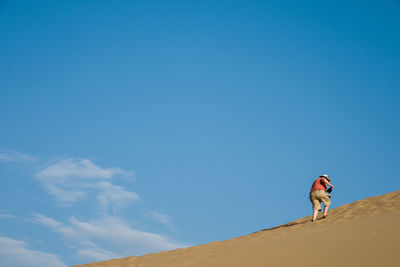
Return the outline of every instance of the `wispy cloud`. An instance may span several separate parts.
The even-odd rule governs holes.
[[[99,247],[95,244],[91,242],[85,242],[84,244],[84,248],[80,249],[76,252],[77,256],[84,259],[92,261],[102,261],[111,259],[115,258],[119,258],[123,257],[123,255],[114,253],[110,251],[103,249]]]
[[[175,231],[176,230],[169,216],[155,211],[150,211],[143,215],[147,218],[151,219],[151,220],[162,224]]]
[[[0,152],[0,161],[7,162],[30,162],[36,160],[36,157],[34,157],[30,155],[16,151],[10,151],[4,152]]]
[[[58,201],[64,204],[70,204],[84,199],[92,192],[96,193],[99,204],[104,209],[117,208],[129,203],[137,201],[140,197],[134,192],[130,192],[119,186],[111,184],[110,179],[118,175],[126,175],[131,173],[120,168],[103,168],[94,164],[90,160],[82,158],[78,159],[72,158],[68,158],[55,163],[37,172],[35,176],[49,193],[55,197]]]
[[[79,179],[111,179],[114,175],[124,173],[124,170],[117,168],[107,168],[109,169],[102,168],[92,163],[90,160],[82,158],[78,159],[68,158],[51,165],[37,173],[38,177],[55,179],[62,180],[74,178]]]
[[[0,214],[0,219],[8,219],[15,218],[15,216],[14,215],[6,214]]]
[[[28,244],[25,242],[16,240],[8,237],[0,236],[0,266],[27,267],[66,267],[67,265],[60,261],[56,255],[36,250],[32,250],[28,248]]]
[[[45,226],[50,228],[54,231],[59,233],[79,246],[78,253],[81,256],[86,256],[92,260],[95,255],[96,259],[108,259],[114,255],[119,257],[126,256],[139,255],[147,253],[174,249],[189,246],[179,242],[158,234],[142,231],[133,228],[126,222],[120,218],[111,216],[105,216],[99,219],[88,221],[81,221],[72,216],[69,220],[69,224],[64,224],[52,218],[47,217],[43,215],[37,214],[35,220]]]
[[[39,214],[34,215],[34,222],[44,226],[67,240],[66,244],[76,249],[76,257],[92,261],[98,261],[127,256],[138,255],[184,247],[190,245],[182,243],[163,235],[137,229],[126,220],[119,216],[125,207],[139,201],[140,197],[136,192],[130,191],[115,183],[115,179],[130,177],[133,173],[120,168],[109,168],[101,166],[88,159],[82,158],[66,158],[42,165],[39,160],[34,161],[31,170],[34,177],[48,194],[52,196],[61,206],[69,206],[80,201],[94,201],[96,209],[80,218],[71,215],[68,221],[60,221],[53,218]],[[13,243],[18,255],[27,255],[32,258],[42,256],[48,259],[49,265],[43,264],[39,261],[37,265],[33,259],[29,266],[66,266],[53,255],[29,249],[26,243],[9,239],[3,238],[2,242],[11,248]],[[15,162],[27,162],[36,159],[31,156],[16,152],[10,153],[0,153],[0,161]],[[153,211],[145,213],[145,218],[166,226],[171,229],[175,229],[169,216]],[[15,218],[7,210],[0,210],[0,219],[6,219]],[[17,261],[14,265],[2,264],[0,259],[0,266],[25,266]],[[95,219],[84,219],[90,216],[95,216]],[[4,247],[0,242],[0,248]]]
[[[97,184],[97,185],[100,190],[97,196],[98,203],[99,203],[104,211],[108,211],[111,209],[115,210],[121,208],[139,200],[139,196],[137,193],[125,190],[124,188],[116,185],[114,185],[107,181],[104,181]]]

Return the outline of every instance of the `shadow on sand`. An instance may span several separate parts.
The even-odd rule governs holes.
[[[256,233],[261,232],[274,230],[282,228],[291,227],[293,226],[302,224],[310,222],[309,220],[303,220],[305,221],[297,222],[289,223],[285,224],[270,228],[267,228],[253,233],[253,234]],[[321,218],[317,218],[316,221],[323,220],[325,219],[322,216]]]
[[[285,224],[270,228],[267,228],[253,233],[255,233],[267,231],[275,230],[277,229],[291,227],[297,225],[303,224],[309,221],[303,221],[301,222],[289,223]]]

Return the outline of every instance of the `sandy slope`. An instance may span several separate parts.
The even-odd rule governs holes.
[[[328,218],[311,223],[309,217],[302,218],[290,223],[262,231],[246,236],[220,242],[215,242],[194,247],[146,255],[138,257],[131,257],[77,266],[104,267],[120,267],[124,266],[141,267],[172,267],[195,266],[203,267],[290,266],[311,266],[318,263],[326,266],[400,266],[400,190],[383,195],[369,198],[339,207],[331,211]]]

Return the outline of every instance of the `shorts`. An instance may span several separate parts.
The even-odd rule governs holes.
[[[313,206],[313,210],[320,210],[321,208],[321,202],[323,202],[325,207],[329,207],[329,206],[331,202],[329,198],[327,193],[323,190],[317,190],[310,193],[310,201],[312,202]]]

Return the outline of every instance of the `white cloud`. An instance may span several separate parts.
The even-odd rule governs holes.
[[[99,167],[94,164],[89,160],[84,158],[78,159],[68,158],[49,166],[38,173],[37,174],[38,177],[45,179],[49,178],[64,181],[62,180],[74,178],[81,179],[109,179],[115,175],[120,174],[124,172],[121,168],[112,168],[104,169]]]
[[[146,217],[150,219],[159,223],[163,224],[173,230],[175,230],[174,226],[171,221],[171,219],[168,215],[162,214],[158,212],[154,211],[150,211],[145,214],[145,218]]]
[[[75,248],[77,257],[91,261],[98,261],[127,256],[138,255],[180,248],[188,246],[166,236],[137,229],[120,217],[110,215],[119,214],[120,209],[141,199],[137,193],[130,191],[119,185],[114,184],[113,178],[129,177],[132,173],[120,168],[105,168],[95,164],[90,160],[82,158],[66,158],[41,167],[36,165],[35,179],[42,185],[45,190],[61,204],[69,205],[84,200],[96,200],[96,207],[95,214],[100,217],[92,220],[70,217],[68,222],[61,222],[53,218],[38,214],[34,215],[34,222],[42,225],[63,237],[66,245]],[[65,266],[55,255],[29,249],[26,243],[0,237],[0,266],[56,266]],[[170,218],[166,215],[155,212],[150,212],[147,217],[153,220],[173,228]],[[14,153],[0,153],[0,161],[18,161],[28,160],[29,156],[24,157],[16,152]],[[0,210],[0,219],[14,218],[5,210]],[[4,251],[8,251],[8,256],[3,258]],[[45,259],[48,264],[43,263],[41,259]]]
[[[92,257],[96,255],[97,258],[106,259],[113,258],[109,255],[128,256],[137,255],[174,249],[189,246],[158,234],[137,230],[133,228],[126,222],[120,218],[109,216],[105,216],[99,219],[91,221],[81,221],[73,217],[70,218],[68,226],[51,218],[41,215],[36,215],[36,221],[44,225],[61,234],[66,238],[80,246],[78,252],[79,256],[83,256]]]
[[[26,267],[66,267],[66,265],[58,259],[56,255],[35,250],[31,250],[26,247],[28,247],[27,243],[10,238],[2,236],[0,236],[0,266]]]
[[[6,214],[0,214],[0,219],[6,219],[15,218],[15,216],[14,215]]]
[[[129,175],[132,174],[120,168],[102,168],[96,165],[89,160],[83,158],[79,159],[69,158],[46,167],[35,174],[35,176],[49,193],[55,197],[58,201],[64,204],[70,204],[85,199],[91,193],[97,194],[97,199],[100,206],[103,210],[116,209],[136,201],[140,198],[137,193],[128,191],[121,187],[111,183],[110,179],[118,175]]]
[[[36,160],[36,158],[30,155],[15,151],[11,151],[9,152],[0,152],[0,161],[11,162],[28,162]]]
[[[123,257],[123,255],[117,254],[107,250],[100,248],[95,244],[91,242],[86,242],[85,244],[85,248],[77,250],[77,256],[84,259],[92,261],[103,261],[115,258],[119,258]]]
[[[139,195],[134,192],[130,192],[119,186],[113,185],[106,181],[98,183],[98,187],[102,190],[98,193],[97,197],[99,204],[102,206],[103,210],[108,211],[110,207],[117,209],[127,205],[138,200],[139,200]]]
[[[65,226],[60,222],[49,217],[38,214],[34,214],[34,221],[35,221],[47,227],[52,229],[56,232],[60,233],[64,236],[66,236],[73,239],[76,237],[77,233],[73,228]]]

